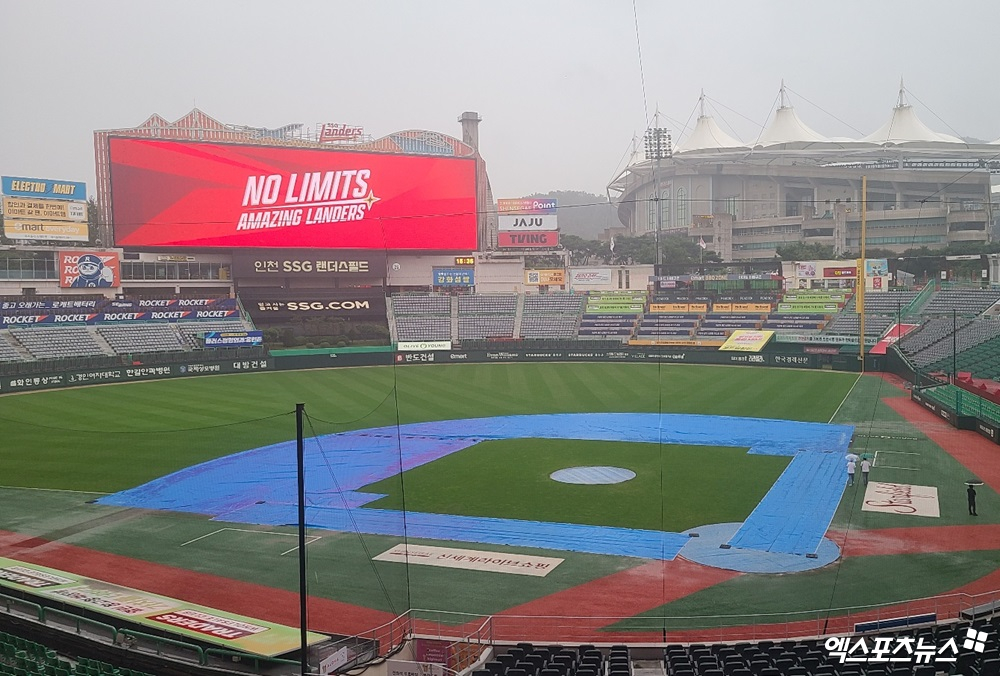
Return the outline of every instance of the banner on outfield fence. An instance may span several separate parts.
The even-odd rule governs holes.
[[[261,345],[263,342],[263,332],[258,330],[253,331],[230,331],[224,332],[216,331],[206,332],[204,335],[204,343],[206,347],[247,347]]]
[[[718,350],[723,351],[760,352],[774,334],[774,331],[744,330],[734,330],[734,332]]]
[[[401,352],[449,351],[452,349],[452,343],[448,340],[440,340],[436,341],[398,341],[396,349]]]
[[[299,629],[239,615],[58,570],[0,557],[0,586],[13,589],[101,614],[129,621],[146,627],[264,656],[274,656],[299,649]],[[306,642],[311,645],[327,640],[327,636],[310,632]]]
[[[67,222],[38,220],[4,219],[4,236],[13,240],[42,240],[87,242],[89,238],[88,224],[84,222]]]

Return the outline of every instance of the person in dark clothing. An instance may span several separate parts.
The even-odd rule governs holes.
[[[976,493],[975,489],[972,485],[968,485],[967,491],[968,499],[969,514],[971,515],[978,516],[976,506]]]

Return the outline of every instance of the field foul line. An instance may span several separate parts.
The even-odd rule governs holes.
[[[247,529],[229,528],[228,527],[216,530],[188,541],[178,546],[182,547],[222,532],[228,531],[259,534],[268,534],[293,537],[297,537],[297,533],[289,533],[270,531],[264,531]],[[306,539],[306,545],[310,544],[322,538],[322,536],[308,536]],[[298,545],[278,555],[283,556],[297,550]]]
[[[857,385],[860,381],[864,374],[863,372],[858,375],[857,379],[836,409],[827,424],[831,424],[835,418],[837,414],[849,397]]]
[[[903,454],[912,455],[920,455],[920,453],[914,452],[890,451],[892,450],[883,450],[880,452],[885,453]]]
[[[0,485],[0,489],[11,489],[22,490],[39,491],[62,492],[79,493],[93,495],[109,495],[112,493],[95,491],[88,491],[68,489],[47,488],[37,487],[11,486],[7,485]]]
[[[880,469],[892,469],[896,470],[915,471],[920,471],[920,468],[910,468],[890,466],[880,466]]]

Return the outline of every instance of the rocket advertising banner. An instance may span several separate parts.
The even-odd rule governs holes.
[[[475,250],[477,243],[476,163],[473,158],[435,157],[303,148],[235,145],[114,137],[108,139],[111,163],[112,213],[116,243],[123,246],[204,247],[281,247],[410,250]]]

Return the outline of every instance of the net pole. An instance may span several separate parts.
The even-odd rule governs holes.
[[[298,558],[300,613],[300,667],[302,676],[308,674],[307,633],[306,546],[305,535],[305,497],[303,424],[304,404],[299,402],[296,406],[296,439],[297,473],[298,543]]]

